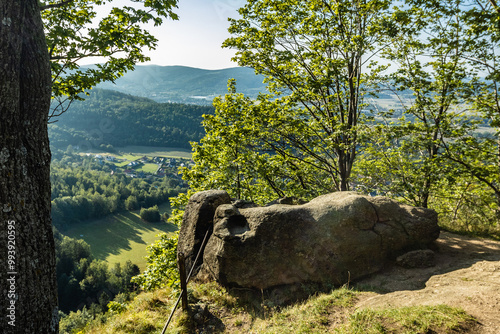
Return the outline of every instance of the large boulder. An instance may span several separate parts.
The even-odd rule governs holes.
[[[303,205],[287,205],[279,204],[266,207],[240,208],[228,203],[227,197],[220,197],[213,221],[213,232],[204,251],[203,260],[203,273],[227,287],[240,287],[264,290],[279,286],[312,283],[339,285],[376,272],[382,268],[387,261],[409,250],[423,248],[439,237],[436,211],[403,205],[385,197],[373,197],[360,195],[354,192],[338,192],[319,197]],[[212,224],[212,219],[207,215],[205,224]]]
[[[199,192],[191,196],[185,210],[179,236],[177,249],[178,253],[183,253],[186,260],[186,271],[189,272],[193,265],[207,231],[211,234],[213,227],[213,220],[216,209],[221,205],[231,203],[231,199],[225,191],[217,190],[211,190],[207,191]],[[192,273],[196,274],[202,262],[202,258],[200,255],[200,261],[195,269]]]

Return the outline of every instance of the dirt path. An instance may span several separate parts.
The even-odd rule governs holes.
[[[406,269],[396,266],[391,266],[382,272],[358,282],[356,286],[363,290],[378,291],[366,294],[357,304],[357,308],[376,307],[447,304],[451,306],[463,308],[466,312],[475,317],[481,325],[478,333],[487,334],[500,334],[500,242],[484,239],[478,239],[442,232],[437,242],[436,257],[436,266],[430,268]]]

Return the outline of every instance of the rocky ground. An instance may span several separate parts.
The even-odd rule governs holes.
[[[358,308],[375,307],[447,304],[451,306],[463,308],[466,312],[475,317],[479,324],[477,332],[484,334],[500,334],[500,242],[486,239],[481,239],[462,236],[442,231],[440,237],[436,243],[436,265],[428,268],[407,269],[394,265],[388,267],[382,272],[357,282],[356,286],[361,290],[375,291],[361,297],[357,305]]]

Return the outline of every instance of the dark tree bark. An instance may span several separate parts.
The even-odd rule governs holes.
[[[37,0],[0,0],[0,225],[0,277],[2,290],[0,328],[2,333],[58,333],[57,290],[55,272],[55,255],[50,213],[50,153],[47,129],[47,122],[51,92],[51,78],[48,54]]]

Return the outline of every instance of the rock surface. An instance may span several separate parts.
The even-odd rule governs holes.
[[[203,274],[227,287],[239,287],[264,290],[282,286],[291,286],[309,283],[340,285],[380,270],[388,260],[409,250],[423,248],[439,237],[436,211],[406,206],[384,197],[372,197],[360,195],[354,192],[339,192],[321,196],[303,205],[288,205],[280,204],[263,207],[238,207],[229,203],[227,197],[220,192],[207,194],[203,191],[203,196],[195,194],[188,205],[179,240],[179,250],[186,253],[200,237],[193,238],[189,236],[191,230],[206,230],[211,223],[210,212],[215,212],[213,219],[213,232],[204,251],[203,260]],[[187,210],[195,210],[202,202],[212,203],[203,216],[207,220],[202,222],[202,216]],[[204,228],[197,228],[195,224],[204,224]],[[192,238],[182,242],[182,237]],[[221,203],[214,209],[216,203]]]
[[[414,250],[400,256],[396,258],[396,264],[402,267],[407,268],[422,268],[433,267],[435,264],[435,253],[429,249],[424,250]]]
[[[192,195],[186,207],[181,228],[179,234],[179,239],[177,249],[178,253],[183,253],[186,260],[185,264],[187,273],[190,271],[206,234],[207,230],[212,231],[214,214],[219,205],[231,203],[231,199],[225,191],[217,190],[210,190],[196,193]],[[192,274],[196,274],[201,264],[201,255],[199,262]]]

